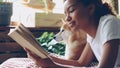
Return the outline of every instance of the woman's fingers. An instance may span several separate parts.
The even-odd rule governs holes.
[[[27,55],[30,59],[34,61],[36,65],[38,65],[40,67],[56,67],[56,63],[55,65],[50,58],[42,59],[38,56],[29,50],[30,49],[24,48],[27,53]]]
[[[41,58],[29,50],[30,49],[25,48],[23,49],[27,52],[27,56],[34,61],[36,61],[38,58],[38,60],[41,59]]]
[[[31,51],[29,49],[25,48],[23,49],[27,52]]]

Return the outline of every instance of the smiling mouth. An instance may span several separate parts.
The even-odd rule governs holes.
[[[71,22],[67,24],[71,27],[74,27],[75,26],[75,22]]]

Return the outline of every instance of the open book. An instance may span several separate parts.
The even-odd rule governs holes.
[[[14,40],[21,46],[24,48],[26,48],[33,52],[40,57],[44,59],[44,58],[48,58],[48,52],[46,52],[39,42],[38,42],[34,36],[24,25],[20,23],[17,27],[14,28],[16,29],[10,29],[10,33],[9,31],[8,36],[9,36]]]

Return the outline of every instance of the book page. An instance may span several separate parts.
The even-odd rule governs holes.
[[[42,52],[46,54],[48,53],[42,49],[44,48],[42,48],[40,43],[39,43],[31,32],[22,24],[20,24],[19,28],[17,29],[23,33],[21,34],[25,34],[22,36],[26,36],[24,37],[29,41],[30,40],[32,45],[33,44],[36,48],[40,48],[41,47],[40,51],[41,49],[41,53]],[[36,45],[37,46],[34,45],[35,43]],[[29,39],[27,39],[28,37]]]

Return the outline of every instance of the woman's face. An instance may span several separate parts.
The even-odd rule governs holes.
[[[64,6],[64,12],[66,16],[65,20],[70,27],[74,30],[87,28],[90,23],[89,22],[90,18],[90,14],[89,9],[88,7],[81,4],[82,3],[77,3],[76,5],[75,0],[66,0]]]

